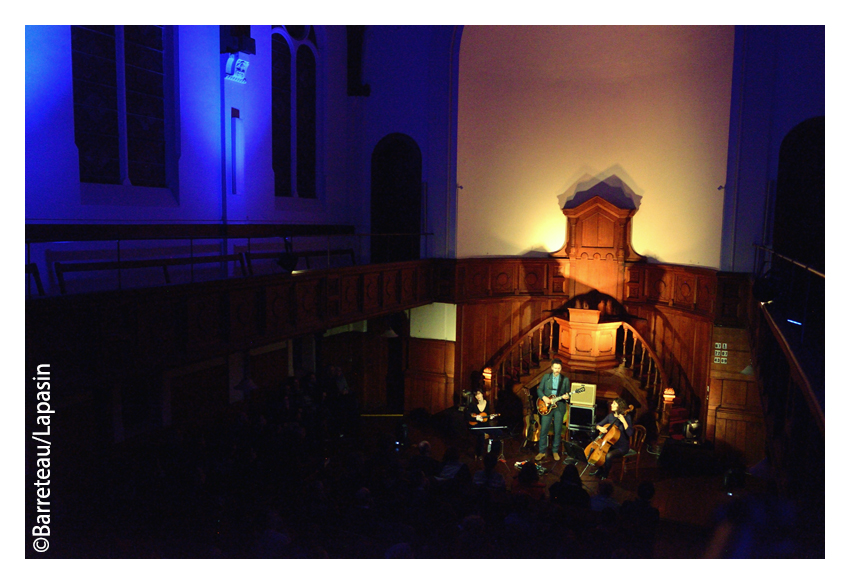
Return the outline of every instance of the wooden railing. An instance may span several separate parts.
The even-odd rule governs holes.
[[[296,270],[323,268],[330,269],[372,263],[388,263],[388,259],[373,262],[372,253],[361,243],[366,239],[386,241],[391,246],[395,238],[423,238],[433,233],[376,234],[356,232],[352,225],[237,224],[26,224],[27,297],[34,296],[30,282],[35,280],[38,296],[79,291],[91,292],[138,287],[153,287],[171,284],[173,280],[183,283],[270,274],[291,273]],[[220,269],[208,268],[196,274],[195,265],[220,263]],[[39,270],[49,278],[41,287]],[[136,271],[135,275],[123,277],[125,269]],[[416,256],[392,261],[410,261],[420,258]],[[190,266],[185,270],[168,270],[179,266]],[[141,269],[155,269],[152,276]],[[66,278],[67,273],[79,276]]]
[[[52,293],[44,284],[52,284],[52,292],[63,294],[80,290],[95,291],[129,287],[170,285],[173,280],[192,283],[196,281],[195,266],[217,264],[221,266],[220,272],[212,270],[214,278],[255,276],[257,266],[251,264],[251,260],[276,259],[284,251],[291,253],[293,265],[302,259],[311,270],[311,258],[327,258],[327,268],[331,267],[331,257],[344,256],[350,259],[350,265],[356,265],[357,261],[351,243],[356,237],[353,226],[341,225],[233,224],[26,224],[27,273],[36,282],[38,297]],[[292,250],[293,237],[306,242],[305,249]],[[139,271],[145,269],[155,269],[153,273],[144,273],[131,277],[128,271]],[[49,280],[43,284],[39,277],[39,264]],[[78,274],[71,286],[65,274]],[[209,268],[200,280],[209,280]],[[86,274],[101,272],[95,277]],[[28,284],[28,296],[33,295]],[[179,267],[188,267],[184,272]]]
[[[622,348],[619,353],[622,357],[622,364],[633,372],[633,376],[640,381],[647,395],[647,402],[650,407],[660,414],[663,404],[662,396],[664,389],[669,386],[668,377],[659,357],[647,341],[630,325],[624,322],[621,327],[622,335]]]
[[[758,382],[764,416],[766,445],[780,493],[797,501],[811,518],[822,522],[824,513],[825,417],[825,384],[808,374],[794,350],[794,344],[786,336],[781,325],[766,305],[753,298],[750,304],[750,325],[749,329],[753,362]]]
[[[116,271],[118,275],[118,288],[121,289],[121,278],[122,270],[152,268],[161,268],[163,272],[164,284],[171,284],[171,279],[168,267],[230,262],[231,261],[238,263],[243,277],[247,276],[245,254],[240,253],[236,254],[208,255],[190,257],[168,258],[159,258],[139,260],[76,262],[54,262],[54,269],[61,294],[67,294],[67,288],[64,275],[68,273],[79,272]]]

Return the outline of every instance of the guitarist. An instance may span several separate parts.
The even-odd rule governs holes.
[[[559,399],[554,407],[545,415],[540,416],[539,452],[534,459],[538,461],[544,458],[548,445],[548,432],[554,421],[554,437],[552,447],[552,456],[556,461],[560,460],[559,450],[560,446],[563,421],[567,409],[566,405],[567,399]],[[567,394],[570,387],[570,380],[566,375],[562,375],[562,362],[557,358],[552,361],[551,372],[545,374],[537,387],[537,394],[546,404],[550,404],[554,398]]]

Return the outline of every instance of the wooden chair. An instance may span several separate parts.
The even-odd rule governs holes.
[[[620,481],[623,480],[627,464],[633,464],[635,471],[635,478],[638,478],[640,459],[646,435],[646,427],[639,425],[635,425],[633,434],[630,440],[630,451],[623,457],[621,466]]]

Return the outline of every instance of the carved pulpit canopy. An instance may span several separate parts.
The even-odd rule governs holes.
[[[626,199],[617,202],[625,206],[619,206],[597,194],[577,204],[573,204],[575,200],[568,202],[562,210],[567,219],[566,242],[564,248],[551,254],[552,257],[568,258],[572,260],[589,259],[615,260],[621,262],[634,262],[646,259],[635,252],[631,245],[631,219],[637,211],[632,202]]]
[[[607,180],[596,182],[591,188],[576,192],[575,196],[563,204],[562,211],[567,219],[565,246],[549,256],[561,259],[555,284],[559,282],[558,278],[563,278],[565,290],[572,297],[594,290],[607,294],[622,302],[626,275],[626,266],[631,263],[646,261],[644,257],[635,252],[631,244],[631,220],[637,211],[641,197],[634,194],[628,186],[615,175],[611,175]]]

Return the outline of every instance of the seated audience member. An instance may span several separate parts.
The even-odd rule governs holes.
[[[567,465],[564,470],[559,481],[551,486],[549,490],[550,498],[552,502],[563,507],[578,507],[586,509],[590,509],[590,496],[583,486],[577,468],[573,465]]]
[[[495,452],[489,452],[484,457],[484,469],[475,473],[472,480],[476,486],[482,486],[492,490],[503,491],[506,489],[506,482],[502,474],[497,471],[496,468],[499,458]]]
[[[536,464],[531,461],[527,461],[522,467],[512,483],[511,490],[512,494],[526,494],[533,500],[540,500],[545,498],[545,486],[540,482]]]
[[[602,511],[609,509],[616,511],[620,509],[620,504],[613,498],[614,490],[614,486],[612,482],[608,480],[604,480],[599,483],[597,494],[591,498],[590,504],[593,511]]]
[[[418,453],[412,457],[408,462],[408,469],[412,471],[417,470],[421,470],[429,480],[439,474],[441,469],[440,462],[433,458],[431,454],[431,444],[427,441],[422,440],[418,445]]]
[[[631,541],[626,548],[632,550],[633,557],[649,558],[653,556],[656,533],[660,517],[659,510],[651,505],[651,500],[655,493],[655,489],[652,481],[642,481],[638,486],[636,499],[624,502],[620,509],[620,519],[624,532]]]
[[[443,459],[443,463],[439,473],[436,477],[438,483],[443,483],[451,481],[463,484],[469,483],[471,479],[471,474],[468,466],[460,460],[459,450],[455,447],[451,447],[447,449]]]

